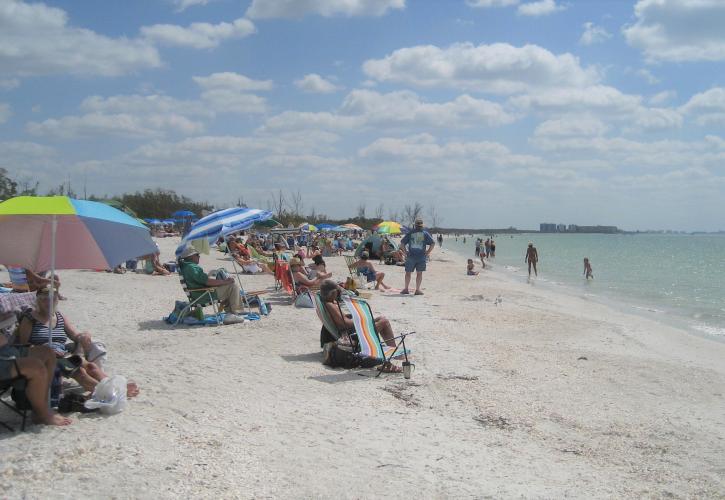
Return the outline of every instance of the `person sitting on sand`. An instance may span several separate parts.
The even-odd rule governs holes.
[[[65,426],[71,424],[71,420],[50,410],[49,399],[49,387],[54,375],[56,363],[56,358],[52,350],[46,346],[18,346],[10,345],[8,337],[0,333],[0,381],[13,380],[18,377],[24,377],[27,381],[25,394],[33,412],[33,422],[46,425]]]
[[[340,286],[333,281],[328,279],[323,281],[320,286],[320,296],[323,302],[324,307],[330,318],[340,331],[355,331],[355,326],[350,314],[343,314],[340,306],[340,302],[343,291]],[[374,317],[375,329],[389,347],[396,347],[392,327],[388,319],[383,316]],[[385,371],[398,372],[402,371],[401,368],[395,365],[389,364]]]
[[[387,291],[390,287],[384,284],[383,280],[385,276],[385,272],[377,272],[372,264],[369,260],[369,255],[367,251],[363,251],[360,256],[360,259],[352,264],[352,267],[356,268],[362,275],[366,277],[368,282],[376,281],[375,290],[382,288]]]
[[[480,273],[474,270],[474,266],[473,259],[468,259],[467,266],[467,275],[470,276],[476,276]]]
[[[86,391],[93,391],[98,383],[105,378],[108,377],[96,363],[87,361],[85,355],[91,353],[94,348],[90,334],[78,332],[65,316],[57,310],[57,294],[54,294],[55,317],[52,322],[49,331],[50,309],[50,288],[46,287],[36,292],[36,309],[25,313],[18,327],[18,340],[20,344],[43,345],[48,345],[49,333],[52,337],[50,346],[57,358],[64,358],[70,354],[66,349],[66,343],[68,339],[75,342],[80,354],[77,359],[79,366],[71,373],[71,377],[77,381]],[[127,385],[127,397],[135,397],[139,392],[139,387],[134,383],[130,381]]]
[[[326,279],[332,276],[332,272],[327,272],[326,267],[326,263],[321,255],[317,255],[312,259],[313,263],[310,266],[310,277],[315,278]]]
[[[593,273],[593,271],[589,260],[586,256],[584,259],[584,274],[587,280],[592,279],[594,278]]]
[[[323,279],[321,278],[310,278],[306,272],[302,260],[296,256],[289,260],[289,268],[293,278],[298,288],[298,293],[301,293],[310,289],[311,288],[319,285]]]
[[[190,246],[184,249],[179,259],[180,273],[184,278],[189,289],[214,288],[214,294],[223,305],[226,313],[243,314],[244,307],[242,301],[239,287],[233,277],[222,279],[211,278],[199,265],[200,256],[197,250]],[[191,295],[194,300],[203,292],[193,292],[192,290]]]
[[[537,271],[538,253],[532,242],[529,242],[525,257],[525,263],[528,262],[528,274],[530,279],[532,264],[534,269],[535,275],[538,276]]]

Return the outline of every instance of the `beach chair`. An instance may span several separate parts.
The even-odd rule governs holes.
[[[403,355],[407,363],[409,351],[405,345],[405,338],[415,332],[404,333],[393,338],[396,342],[395,346],[391,347],[384,343],[376,330],[374,318],[369,304],[366,300],[356,297],[345,295],[342,300],[352,318],[355,328],[355,332],[357,336],[357,348],[359,353],[363,356],[379,359],[383,361],[383,367],[391,365],[392,359]],[[381,370],[375,377],[379,376],[384,372]]]
[[[353,265],[355,264],[356,260],[355,256],[345,255],[344,257],[351,277],[354,278],[361,276],[361,274],[358,268]]]
[[[14,378],[5,380],[0,380],[0,403],[17,415],[21,417],[21,431],[25,431],[27,416],[30,406],[25,395],[25,391],[27,386],[27,379],[20,374]],[[19,368],[15,357],[6,357],[0,356],[0,363],[11,363],[15,364],[16,370],[19,374]],[[15,430],[5,422],[0,422],[1,426],[12,432]],[[6,401],[6,396],[11,393],[11,401]]]
[[[177,269],[179,276],[180,282],[188,300],[188,304],[179,312],[174,326],[178,325],[192,310],[199,309],[203,311],[203,307],[211,305],[214,311],[218,326],[223,322],[220,314],[221,304],[215,292],[215,288],[211,287],[192,289],[188,287],[182,272],[182,267],[183,263],[179,261],[177,264]]]

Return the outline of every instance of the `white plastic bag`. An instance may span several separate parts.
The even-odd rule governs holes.
[[[101,413],[109,415],[119,413],[125,408],[127,401],[127,382],[126,378],[120,375],[113,375],[115,376],[105,378],[98,383],[93,392],[91,399],[85,402],[84,406],[89,409],[99,408]]]

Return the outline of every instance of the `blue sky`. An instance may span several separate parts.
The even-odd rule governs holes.
[[[584,224],[615,224],[624,228],[725,229],[721,215],[725,206],[725,71],[725,2],[714,0],[565,1],[551,0],[161,0],[102,2],[81,0],[42,3],[0,0],[0,166],[20,181],[40,182],[42,191],[69,179],[76,190],[109,195],[162,186],[223,207],[241,198],[251,206],[265,207],[272,191],[301,192],[306,213],[313,208],[334,217],[352,216],[362,202],[370,215],[381,205],[386,218],[417,201],[436,211],[445,226],[532,228],[545,221]]]

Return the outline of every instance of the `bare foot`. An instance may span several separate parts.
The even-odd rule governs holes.
[[[66,426],[71,424],[72,420],[68,418],[62,416],[53,412],[48,412],[47,415],[42,417],[36,414],[33,414],[33,421],[38,424],[46,425],[59,426]]]
[[[135,382],[128,382],[127,387],[127,397],[130,398],[137,396],[140,392],[140,390],[138,386]]]

